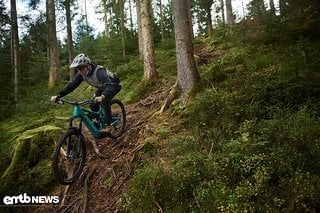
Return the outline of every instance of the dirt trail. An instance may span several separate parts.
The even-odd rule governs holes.
[[[139,161],[139,152],[143,152],[144,136],[146,131],[152,131],[147,128],[150,124],[153,118],[154,113],[160,110],[161,105],[169,93],[169,88],[173,85],[167,85],[152,93],[146,98],[135,104],[125,106],[127,117],[126,131],[121,137],[116,140],[108,138],[100,140],[94,139],[86,130],[84,133],[87,144],[87,158],[86,165],[80,178],[73,184],[69,186],[60,186],[53,192],[62,199],[62,206],[43,206],[31,212],[86,212],[90,213],[103,212],[118,212],[120,207],[120,199],[128,184],[128,181],[132,176]],[[197,61],[198,65],[208,63],[208,61],[223,54],[223,51],[213,52],[208,52],[205,45],[200,45],[195,47],[195,54],[198,56]],[[102,155],[107,155],[107,158],[102,158],[95,153],[92,142],[95,142]]]
[[[135,104],[126,106],[127,120],[126,130],[124,134],[116,140],[108,138],[99,140],[95,139],[84,129],[84,133],[87,144],[87,159],[85,167],[82,174],[76,182],[69,186],[60,186],[54,191],[55,195],[59,195],[61,201],[64,206],[43,206],[37,209],[37,212],[118,212],[120,207],[120,199],[122,194],[127,186],[128,181],[133,174],[138,160],[138,152],[143,150],[143,133],[145,130],[145,125],[154,113],[160,109],[160,100],[163,100],[167,91],[161,89],[152,93],[146,98]],[[95,142],[101,154],[107,156],[107,159],[97,155],[91,142]]]

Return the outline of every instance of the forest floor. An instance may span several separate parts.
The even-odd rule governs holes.
[[[117,139],[106,138],[98,140],[93,137],[85,129],[84,134],[87,144],[87,160],[82,174],[76,182],[68,186],[58,186],[51,194],[58,195],[60,199],[60,206],[42,206],[37,209],[33,209],[32,212],[114,212],[120,211],[121,196],[126,190],[129,181],[138,165],[140,157],[143,151],[145,137],[154,134],[159,126],[159,122],[170,123],[170,116],[166,116],[156,115],[168,94],[172,85],[164,85],[164,86],[138,102],[130,105],[125,106],[127,117],[127,121],[125,133]],[[221,52],[210,52],[206,50],[205,46],[195,46],[196,59],[198,64],[206,64],[211,59],[222,54]]]
[[[126,128],[125,132],[122,136],[115,140],[108,138],[98,140],[94,138],[85,130],[84,134],[87,144],[87,160],[82,174],[76,182],[68,186],[60,186],[51,193],[59,196],[61,204],[60,206],[43,206],[37,209],[37,212],[118,212],[120,207],[121,194],[125,191],[128,181],[134,172],[139,158],[137,154],[143,147],[143,137],[145,132],[151,130],[154,123],[152,120],[153,115],[160,109],[160,104],[168,91],[163,89],[159,89],[137,103],[126,106],[127,120]],[[98,147],[98,155],[95,147]]]

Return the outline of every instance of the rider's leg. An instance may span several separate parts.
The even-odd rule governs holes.
[[[106,97],[105,96],[105,100],[102,103],[103,110],[104,110],[106,125],[110,125],[111,121],[111,108],[110,103],[111,99]]]
[[[99,111],[99,103],[91,103],[89,106],[92,111],[97,112]],[[94,100],[94,97],[101,96],[102,92],[101,90],[96,90],[93,98]],[[89,118],[94,119],[98,119],[99,116],[94,114],[90,114],[89,117]]]
[[[111,116],[111,107],[110,103],[113,98],[121,89],[121,85],[109,85],[105,90],[103,93],[103,94],[105,97],[104,101],[102,102],[102,106],[105,113],[106,127],[107,125],[106,131],[111,130],[108,128],[110,128],[109,126],[111,122],[112,117]]]

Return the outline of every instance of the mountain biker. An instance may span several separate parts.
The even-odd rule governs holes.
[[[75,68],[78,72],[75,76],[72,81],[67,84],[56,96],[51,96],[51,101],[57,102],[60,98],[70,93],[74,90],[84,81],[97,89],[95,93],[93,101],[94,103],[90,105],[91,110],[95,111],[99,111],[99,103],[101,102],[103,109],[105,113],[106,126],[100,131],[106,133],[110,131],[111,116],[111,111],[110,102],[112,99],[121,89],[120,81],[118,77],[105,68],[91,61],[89,57],[85,54],[81,53],[76,56],[70,66],[70,68]]]

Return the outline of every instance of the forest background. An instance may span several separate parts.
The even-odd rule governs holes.
[[[56,184],[52,178],[49,163],[53,142],[60,133],[48,128],[54,133],[43,135],[43,127],[58,125],[55,117],[68,115],[66,108],[56,109],[49,102],[49,98],[74,76],[74,71],[67,68],[76,53],[85,52],[99,64],[104,65],[121,77],[124,89],[119,96],[126,104],[135,103],[159,88],[168,87],[168,98],[162,101],[162,113],[177,124],[172,127],[159,124],[156,128],[154,135],[145,135],[144,152],[140,159],[138,168],[130,180],[129,188],[122,196],[121,208],[127,211],[141,210],[202,211],[232,211],[237,210],[262,211],[318,211],[320,204],[319,165],[320,161],[319,100],[319,56],[320,2],[316,0],[280,0],[276,5],[273,1],[253,0],[243,7],[246,12],[243,18],[235,17],[232,7],[233,1],[196,0],[192,1],[173,0],[164,8],[161,1],[102,1],[104,31],[97,35],[89,25],[85,14],[77,14],[76,2],[46,0],[46,12],[40,14],[36,19],[17,14],[15,0],[10,1],[11,7],[9,12],[0,0],[0,55],[2,59],[0,66],[0,139],[0,173],[1,179],[0,196],[24,193],[49,193]],[[58,10],[66,10],[66,41],[62,42],[57,39],[56,14]],[[72,98],[90,97],[92,89],[84,88]],[[18,34],[18,18],[25,25],[26,33]],[[135,4],[138,11],[124,10],[124,4]],[[132,13],[136,13],[138,28],[133,28]],[[219,15],[213,25],[211,10],[215,10]],[[30,7],[36,9],[38,1],[30,1]],[[179,21],[184,20],[189,25],[182,29]],[[83,17],[71,25],[75,15]],[[29,139],[38,135],[44,144],[39,145],[39,139]],[[184,39],[190,46],[179,45]],[[193,33],[193,25],[197,25],[197,34]],[[40,180],[31,186],[35,178]],[[170,96],[179,90],[178,95]]]

